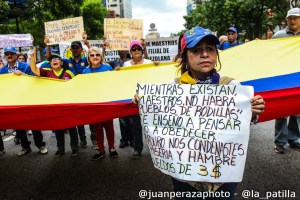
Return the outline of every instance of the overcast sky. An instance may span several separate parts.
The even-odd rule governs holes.
[[[182,16],[186,15],[186,0],[132,0],[132,14],[133,19],[143,19],[144,31],[144,36],[147,34],[151,23],[155,23],[157,31],[159,32],[161,37],[169,37],[171,33],[176,33],[184,29],[184,25],[185,21]]]

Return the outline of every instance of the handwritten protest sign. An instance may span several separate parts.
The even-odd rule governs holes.
[[[74,17],[76,18],[71,18],[60,20],[55,21],[45,22],[45,34],[49,36],[50,44],[48,45],[57,44],[61,42],[68,41],[82,40],[82,35],[84,31],[83,21],[83,17]]]
[[[197,84],[193,85],[185,84],[138,84],[138,94],[140,98],[139,108],[143,127],[143,133],[149,148],[154,166],[164,173],[183,180],[211,182],[240,182],[242,179],[247,151],[250,130],[251,110],[250,98],[253,96],[253,87],[246,86],[210,85],[205,85]]]
[[[164,38],[152,39],[148,39],[146,40],[147,50],[149,57],[150,60],[154,61],[167,62],[171,62],[173,57],[175,57],[178,53],[178,41],[179,37],[178,36],[176,37]]]
[[[108,49],[115,50],[129,50],[129,46],[131,41],[135,40],[139,40],[144,37],[143,36],[143,20],[138,19],[118,18],[114,18],[110,19],[104,19],[104,35],[106,36],[106,40],[109,44]]]
[[[24,47],[33,46],[33,42],[31,34],[7,34],[3,35],[0,35],[0,48],[13,47]]]

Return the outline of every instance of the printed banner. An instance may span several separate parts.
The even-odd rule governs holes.
[[[146,39],[145,42],[146,42],[148,55],[150,60],[154,61],[167,62],[171,62],[173,59],[178,53],[178,41],[179,37],[177,35],[176,37],[164,38],[150,39]]]
[[[13,47],[24,47],[33,46],[33,42],[31,34],[7,34],[3,35],[0,35],[0,48]]]
[[[104,34],[109,45],[108,49],[115,50],[128,50],[129,48],[130,42],[134,40],[139,40],[143,38],[143,20],[139,19],[114,18],[110,19],[106,18],[105,20],[104,18]]]
[[[149,148],[154,166],[164,173],[179,179],[191,181],[216,182],[239,182],[242,180],[246,157],[250,130],[250,122],[252,114],[250,100],[254,93],[253,87],[249,86],[208,85],[154,84],[138,84],[138,94],[140,98],[139,110],[143,127],[143,133]]]
[[[45,34],[49,36],[50,41],[49,45],[56,44],[66,41],[71,41],[82,40],[82,36],[84,31],[83,21],[83,17],[76,17],[74,18],[69,18],[61,20],[46,22],[45,23]]]

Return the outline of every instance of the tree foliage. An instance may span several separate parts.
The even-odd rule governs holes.
[[[82,6],[81,8],[81,12],[84,19],[84,22],[85,30],[90,38],[97,39],[101,39],[103,35],[104,25],[104,19],[107,15],[107,11],[106,9],[99,0],[86,0]]]
[[[192,11],[190,15],[184,16],[186,21],[185,26],[187,30],[193,27],[198,25],[207,28],[211,29],[213,31],[217,31],[219,35],[225,34],[227,28],[231,26],[235,26],[239,31],[245,33],[245,37],[247,37],[251,39],[256,38],[260,38],[267,31],[268,25],[273,26],[273,27],[279,24],[284,19],[289,8],[289,1],[265,0],[211,0],[208,2],[199,1],[196,9]],[[267,9],[272,9],[273,14],[272,16],[268,15]]]
[[[1,34],[10,34],[17,33],[16,24],[16,17],[18,18],[19,26],[19,33],[29,33],[33,35],[35,40],[35,45],[39,45],[44,46],[43,39],[45,34],[44,27],[44,23],[49,21],[60,20],[65,18],[69,18],[74,17],[83,16],[84,20],[84,25],[85,29],[93,39],[99,38],[103,32],[103,19],[106,15],[106,9],[102,5],[100,1],[92,0],[26,0],[26,3],[22,5],[18,5],[17,7],[12,6],[8,6],[7,1],[0,0],[0,4],[1,8],[0,13],[0,19],[2,23],[0,27]],[[2,5],[7,6],[5,11],[2,6]],[[3,14],[2,21],[1,18],[3,9]]]

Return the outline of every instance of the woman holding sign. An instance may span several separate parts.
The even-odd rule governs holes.
[[[180,78],[173,80],[172,83],[189,84],[208,84],[231,85],[240,85],[239,82],[228,77],[225,77],[219,74],[216,68],[218,61],[221,67],[217,46],[219,42],[218,38],[209,30],[201,27],[195,27],[185,33],[181,41],[181,55],[182,59],[179,66],[181,66],[180,70],[181,74]],[[238,183],[230,183],[232,182],[220,183],[194,182],[172,178],[174,189],[177,195],[177,192],[182,194],[175,199],[234,199],[234,195]],[[257,122],[257,116],[263,112],[265,107],[265,102],[261,96],[258,95],[251,98],[252,122]],[[137,95],[134,96],[133,103],[138,103],[139,99]],[[199,192],[196,194],[203,194],[195,197],[191,197],[194,192]],[[200,168],[200,173],[203,169]]]

